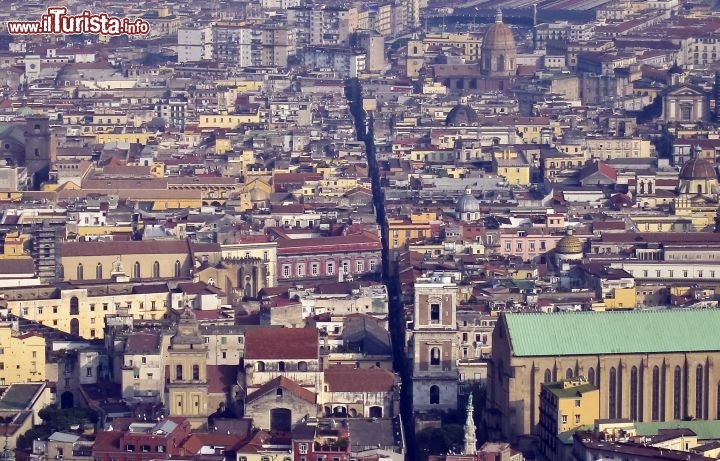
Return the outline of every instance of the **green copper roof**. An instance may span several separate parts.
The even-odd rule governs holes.
[[[514,356],[553,356],[675,352],[720,351],[720,341],[717,336],[720,325],[720,309],[689,310],[685,309],[666,309],[652,311],[598,312],[535,314],[507,313],[505,318]]]
[[[652,436],[657,435],[660,429],[690,429],[696,434],[699,440],[714,440],[720,438],[720,420],[694,420],[692,421],[676,421],[654,422],[636,422],[635,427],[638,436]]]

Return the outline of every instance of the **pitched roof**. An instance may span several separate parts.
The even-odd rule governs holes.
[[[110,255],[151,254],[189,254],[189,249],[188,244],[185,240],[149,241],[105,241],[83,242],[63,242],[61,245],[61,253],[63,257],[101,256]]]
[[[194,433],[183,443],[183,447],[189,454],[198,454],[203,446],[223,447],[225,450],[236,445],[242,441],[243,437],[236,434],[214,433]]]
[[[327,368],[324,372],[325,383],[328,387],[330,392],[386,392],[391,391],[396,382],[395,375],[387,369],[374,367],[372,368],[355,368],[350,365],[338,365]]]
[[[720,309],[686,310],[668,309],[653,311],[597,312],[541,314],[529,313],[508,313],[503,316],[513,355],[517,357],[649,353],[720,351],[720,344],[716,339],[717,326],[720,322]]]
[[[294,381],[284,376],[278,376],[278,377],[264,384],[258,389],[247,396],[246,403],[250,403],[271,392],[273,392],[280,388],[310,403],[316,403],[316,394],[302,387]]]
[[[245,334],[245,359],[256,360],[317,360],[319,356],[319,334],[316,328],[285,328],[261,327],[247,330]]]
[[[126,342],[125,351],[126,354],[152,354],[159,353],[161,336],[159,331],[152,332],[134,332],[129,335]]]

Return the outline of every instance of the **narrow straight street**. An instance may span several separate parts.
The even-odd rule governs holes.
[[[382,278],[388,289],[389,301],[389,321],[393,352],[395,370],[401,377],[401,394],[400,409],[406,445],[406,461],[416,460],[414,450],[414,432],[412,420],[412,388],[405,345],[405,326],[403,309],[399,289],[389,257],[388,242],[383,190],[381,186],[374,141],[374,121],[372,114],[368,114],[364,111],[362,103],[362,89],[360,83],[357,79],[349,79],[346,85],[346,93],[351,113],[354,119],[358,140],[364,141],[369,168],[369,176],[371,180],[373,199],[376,217],[382,233],[381,239],[383,248],[382,253]]]

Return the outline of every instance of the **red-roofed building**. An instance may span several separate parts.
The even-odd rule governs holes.
[[[306,417],[316,417],[318,413],[317,400],[317,395],[294,381],[281,375],[264,384],[247,396],[245,403],[245,416],[252,418],[255,426],[275,433],[279,432],[286,433],[291,431],[294,426]]]
[[[181,444],[190,436],[191,426],[187,419],[170,417],[159,422],[134,422],[126,426],[116,427],[112,430],[98,433],[92,450],[92,456],[95,461],[136,461],[143,460],[176,458],[182,454]]]
[[[358,276],[370,273],[378,273],[381,268],[381,254],[382,246],[378,236],[369,232],[337,236],[302,238],[285,238],[278,240],[278,283],[290,281],[313,280],[325,278],[338,279],[341,272],[343,277],[350,276]]]
[[[245,336],[245,368],[247,389],[250,394],[269,382],[281,376],[288,378],[315,394],[320,383],[320,375],[319,334],[316,328],[289,328],[261,327],[247,330]]]
[[[346,365],[336,365],[324,370],[324,387],[321,399],[323,407],[324,416],[342,416],[374,418],[391,417],[397,414],[399,410],[399,403],[398,380],[395,374],[385,368],[357,368]]]

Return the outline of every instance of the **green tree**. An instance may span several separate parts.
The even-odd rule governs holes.
[[[18,438],[17,444],[18,448],[27,449],[32,447],[33,440],[50,436],[54,432],[71,430],[72,427],[77,426],[82,430],[84,426],[90,424],[95,425],[98,420],[98,414],[93,410],[85,408],[81,408],[61,409],[56,406],[49,406],[39,411],[38,414],[44,423],[29,430]]]
[[[416,435],[416,452],[422,456],[422,459],[427,459],[427,455],[437,455],[446,454],[451,451],[459,452],[462,449],[464,440],[464,430],[463,426],[456,424],[444,424],[440,427],[433,427],[424,429]]]

